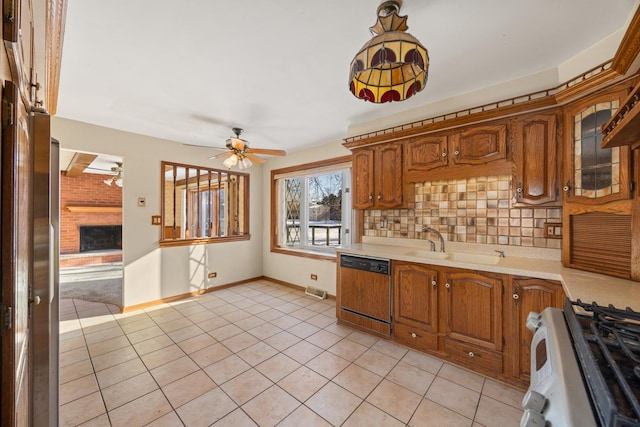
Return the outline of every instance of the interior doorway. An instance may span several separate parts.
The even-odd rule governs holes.
[[[73,299],[110,304],[122,308],[123,267],[122,260],[122,192],[124,181],[123,159],[117,156],[82,152],[62,149],[60,153],[60,299]]]

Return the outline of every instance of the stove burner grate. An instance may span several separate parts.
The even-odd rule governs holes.
[[[600,306],[595,303],[586,304],[577,299],[576,303],[569,301],[565,307],[565,316],[574,341],[579,361],[596,411],[603,425],[607,427],[621,427],[640,426],[640,313],[629,309],[621,310],[611,306]],[[575,305],[588,313],[577,314],[574,310]]]

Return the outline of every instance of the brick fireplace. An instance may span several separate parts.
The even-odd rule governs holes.
[[[121,211],[122,201],[122,188],[113,184],[109,186],[104,183],[108,175],[84,173],[74,177],[69,177],[63,172],[60,177],[60,266],[65,267],[122,261],[122,215]]]

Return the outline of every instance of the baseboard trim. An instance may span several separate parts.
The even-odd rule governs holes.
[[[298,290],[304,292],[305,287],[266,276],[259,276],[257,277],[243,280],[222,285],[202,290],[172,296],[130,306],[123,307],[122,313],[130,312],[144,309],[171,302],[221,290],[226,289],[260,280],[265,280],[286,287]],[[328,294],[326,298],[335,300],[335,296]]]

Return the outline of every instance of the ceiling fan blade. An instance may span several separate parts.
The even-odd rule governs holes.
[[[270,155],[281,156],[285,156],[286,152],[283,150],[266,149],[254,148],[250,148],[249,150],[251,153],[258,154]]]
[[[226,157],[230,156],[234,154],[232,151],[227,151],[222,153],[209,157],[209,159],[214,159],[219,158]]]
[[[250,159],[253,163],[263,163],[266,161],[250,153],[245,153],[245,156]]]

